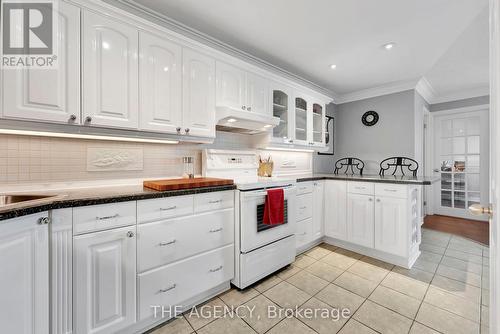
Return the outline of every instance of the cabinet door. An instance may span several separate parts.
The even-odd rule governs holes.
[[[296,249],[299,249],[298,250],[302,248],[308,244],[313,241],[312,233],[313,227],[313,223],[312,218],[310,218],[297,222],[296,241]]]
[[[44,213],[14,219],[0,223],[0,266],[1,270],[0,279],[0,321],[2,333],[49,334],[49,251],[48,224],[38,224],[38,220],[48,213]]]
[[[80,123],[80,8],[61,1],[58,6],[58,13],[57,17],[59,28],[58,40],[55,44],[58,48],[58,67],[54,69],[13,69],[3,70],[3,118],[9,118],[64,123]]]
[[[74,285],[75,329],[77,334],[84,333],[114,333],[135,323],[136,319],[136,249],[135,226],[128,227],[83,235],[74,238]]]
[[[176,128],[181,127],[182,117],[181,101],[182,91],[182,71],[181,67],[182,57],[182,50],[180,46],[176,44],[147,33],[141,31],[140,36],[140,128],[143,130],[157,131],[171,133],[177,133]]]
[[[103,16],[84,10],[82,27],[83,41],[83,110],[84,124],[89,125],[134,129],[138,129],[138,32],[136,28]]]
[[[246,73],[242,70],[222,62],[218,61],[216,65],[217,69],[216,80],[217,80],[216,99],[217,106],[222,106],[236,109],[245,110],[247,109],[246,100]]]
[[[325,104],[315,102],[312,105],[312,110],[311,117],[312,115],[311,128],[312,132],[311,135],[312,141],[312,145],[316,146],[321,147],[325,146]]]
[[[293,142],[294,134],[294,109],[293,90],[289,87],[272,81],[271,85],[270,94],[272,94],[272,116],[276,117],[280,119],[279,125],[270,130],[272,134],[271,140],[274,142],[283,143],[289,143]]]
[[[324,182],[314,182],[313,185],[313,240],[323,237],[324,233]]]
[[[297,96],[295,99],[295,129],[295,136],[294,143],[301,145],[309,145],[310,120],[310,115],[309,115],[311,107],[309,101],[305,97],[301,97]]]
[[[182,108],[184,133],[195,136],[215,138],[215,59],[190,49],[183,48],[183,104]]]
[[[375,207],[375,248],[379,250],[405,257],[408,251],[407,247],[408,237],[407,229],[409,224],[409,219],[407,216],[407,200],[405,199],[388,197],[377,197]]]
[[[347,240],[347,181],[335,181],[327,180],[325,183],[324,195],[325,215],[324,219],[325,229],[325,236],[335,238],[342,240]]]
[[[374,201],[373,196],[347,193],[347,231],[348,241],[360,245],[373,248],[374,246]]]
[[[269,109],[269,83],[267,79],[251,73],[247,73],[247,110],[252,112],[270,116]]]

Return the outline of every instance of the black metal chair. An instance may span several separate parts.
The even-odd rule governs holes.
[[[357,158],[349,157],[345,158],[343,158],[336,161],[335,166],[334,174],[338,174],[343,171],[343,174],[356,174],[356,173],[354,169],[355,167],[361,176],[362,175],[365,165],[363,161]]]
[[[417,161],[411,158],[405,157],[393,157],[383,160],[380,164],[380,170],[379,175],[384,176],[386,172],[390,172],[393,168],[392,175],[396,175],[398,168],[404,177],[405,171],[406,168],[410,174],[411,172],[413,176],[417,176],[417,172],[419,167],[419,165]]]

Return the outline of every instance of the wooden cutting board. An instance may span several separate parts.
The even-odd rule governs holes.
[[[173,179],[160,180],[144,181],[143,183],[144,187],[150,188],[155,190],[162,191],[189,189],[207,187],[229,185],[233,185],[234,181],[229,179],[209,178],[201,177],[199,178],[195,178],[189,179],[185,178]]]

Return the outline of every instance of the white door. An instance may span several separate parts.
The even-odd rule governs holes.
[[[140,129],[170,133],[177,133],[177,128],[181,129],[182,121],[182,111],[181,107],[182,95],[182,49],[179,45],[151,34],[140,32],[140,101]]]
[[[471,214],[467,209],[470,205],[477,204],[487,205],[489,201],[488,187],[489,173],[489,155],[488,112],[487,108],[475,111],[446,113],[433,116],[434,134],[434,173],[441,177],[441,181],[434,184],[434,198],[433,207],[436,214],[473,219],[479,219]],[[482,217],[485,221],[488,217]]]
[[[388,197],[377,197],[375,203],[375,248],[379,250],[401,256],[406,256],[407,249],[406,245],[408,241],[407,238],[407,225],[408,217],[406,208],[407,206],[407,199],[394,198]]]
[[[347,238],[350,242],[367,247],[374,248],[374,201],[373,196],[347,193]]]
[[[135,226],[134,226],[77,236],[74,240],[74,312],[75,316],[74,320],[76,334],[97,333],[114,333],[135,323],[136,319],[136,247]]]
[[[217,106],[223,106],[238,109],[245,110],[247,109],[246,96],[246,75],[245,71],[222,62],[217,61],[216,66],[216,73],[217,86],[216,93],[217,97],[216,100]]]
[[[315,240],[323,237],[324,233],[324,182],[315,181],[317,182],[313,182],[313,222],[312,231],[313,229],[312,239]]]
[[[80,123],[80,8],[61,1],[58,6],[58,14],[57,18],[59,26],[57,44],[58,50],[58,69],[3,69],[3,117],[28,120],[76,124]]]
[[[257,75],[251,73],[247,73],[247,110],[252,112],[270,116],[269,109],[269,83],[267,79]]]
[[[183,89],[182,93],[183,97],[182,113],[183,117],[183,133],[193,136],[215,138],[215,60],[207,55],[202,54],[190,49],[183,48]]]
[[[83,58],[83,122],[87,125],[133,129],[138,129],[138,32],[136,28],[89,11],[83,11],[83,18],[82,32]]]
[[[337,181],[325,180],[324,199],[325,207],[324,209],[325,215],[324,219],[325,223],[325,236],[335,238],[342,240],[347,240],[347,181]]]
[[[40,218],[47,216],[47,212],[6,221],[0,225],[0,321],[2,333],[45,334],[49,334],[49,248],[48,225],[38,223]]]

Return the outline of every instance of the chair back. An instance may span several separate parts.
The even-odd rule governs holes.
[[[383,160],[380,164],[380,170],[379,175],[383,176],[390,173],[390,175],[396,175],[398,168],[402,175],[406,175],[405,171],[413,176],[417,176],[417,172],[419,167],[419,165],[417,161],[411,158],[405,157],[393,157]]]
[[[355,175],[358,171],[360,175],[362,175],[365,165],[363,161],[357,158],[349,157],[348,157],[337,160],[335,164],[334,174],[340,174],[338,173],[346,174],[350,174]]]

